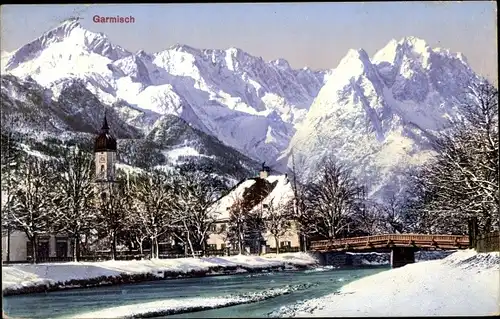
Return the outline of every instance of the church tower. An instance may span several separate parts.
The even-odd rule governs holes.
[[[96,185],[99,189],[99,193],[107,192],[116,181],[116,173],[115,169],[117,146],[116,140],[109,132],[109,126],[105,114],[102,128],[101,129],[101,133],[96,137],[94,146],[96,177]]]

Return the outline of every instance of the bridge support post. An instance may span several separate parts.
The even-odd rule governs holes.
[[[409,247],[394,247],[391,249],[390,260],[391,266],[392,268],[396,268],[404,266],[408,264],[416,262],[415,261],[415,248]]]
[[[327,265],[341,267],[348,265],[353,262],[352,261],[348,256],[346,252],[325,252],[327,253],[323,253],[324,259],[324,265]]]

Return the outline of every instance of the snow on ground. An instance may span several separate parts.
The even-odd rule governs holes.
[[[317,260],[311,255],[304,253],[288,253],[279,255],[251,256],[240,255],[227,257],[182,258],[174,259],[162,259],[131,261],[78,262],[33,264],[18,264],[2,267],[2,290],[20,288],[67,281],[72,280],[91,279],[103,276],[118,276],[122,274],[157,274],[161,276],[165,271],[184,273],[192,271],[207,271],[211,268],[218,267],[264,268],[277,266],[292,265],[304,266],[317,264]]]
[[[499,252],[477,254],[474,250],[458,251],[442,260],[435,260],[406,265],[400,268],[390,270],[360,279],[344,286],[337,292],[318,299],[313,299],[291,306],[282,307],[275,315],[284,317],[297,316],[301,317],[366,316],[467,316],[497,315],[500,313],[500,271],[499,267],[500,257]]]
[[[197,157],[216,158],[213,156],[209,156],[204,154],[200,154],[194,147],[188,146],[183,146],[167,151],[163,152],[164,155],[168,157],[171,161],[175,162],[179,161],[179,157],[184,156]]]
[[[78,314],[73,318],[120,318],[149,317],[204,310],[257,302],[290,293],[294,291],[306,289],[313,284],[300,284],[298,285],[288,285],[284,287],[267,289],[263,291],[246,293],[239,295],[230,295],[218,297],[200,298],[191,298],[171,299],[114,307],[106,309]]]

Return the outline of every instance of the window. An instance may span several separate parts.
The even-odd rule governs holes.
[[[280,242],[280,247],[284,248],[285,247],[291,247],[291,242],[289,241],[284,241]]]
[[[211,232],[215,232],[216,230],[216,226],[217,225],[213,224],[209,226],[209,231]]]
[[[225,250],[226,248],[226,244],[222,243],[224,244],[221,244],[221,250]]]
[[[217,250],[217,245],[215,244],[209,244],[208,246],[208,250],[211,251]]]
[[[56,257],[69,257],[67,256],[68,248],[68,242],[67,238],[56,238]]]
[[[49,244],[48,240],[40,239],[37,249],[37,258],[41,259],[45,259],[49,257]]]
[[[101,165],[100,167],[100,171],[99,174],[101,177],[102,178],[106,177],[105,176],[105,165]]]
[[[33,249],[32,245],[30,241],[27,241],[26,243],[27,259],[29,259],[33,257]]]
[[[227,227],[227,225],[226,224],[222,224],[220,225],[220,229],[222,232],[226,231]]]

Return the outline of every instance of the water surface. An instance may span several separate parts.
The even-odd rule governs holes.
[[[141,303],[171,299],[194,298],[203,298],[244,295],[249,293],[260,294],[270,289],[283,287],[285,291],[290,287],[294,291],[288,294],[282,294],[263,301],[189,313],[171,315],[167,317],[181,318],[206,317],[218,318],[227,317],[266,317],[283,306],[289,305],[299,301],[323,296],[337,290],[348,282],[389,269],[389,266],[354,269],[345,269],[319,268],[315,270],[259,273],[255,274],[241,274],[221,276],[167,280],[103,287],[99,287],[23,295],[8,296],[3,298],[3,308],[8,316],[27,318],[67,318],[78,314],[120,306],[136,304],[138,310]]]

